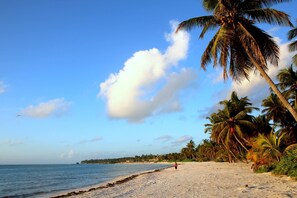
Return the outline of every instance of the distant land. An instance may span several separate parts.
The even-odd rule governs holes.
[[[133,157],[127,157],[108,159],[93,159],[81,161],[81,164],[110,164],[121,163],[125,163],[152,162],[165,162],[178,161],[182,161],[186,159],[182,153],[168,153],[170,154],[158,155],[153,155],[153,154],[137,156]]]

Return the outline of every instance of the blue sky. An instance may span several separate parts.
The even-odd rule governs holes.
[[[188,32],[173,33],[178,22],[193,17],[207,14],[202,8],[200,1],[158,0],[145,1],[131,0],[124,1],[106,0],[22,0],[0,0],[0,160],[0,164],[41,163],[73,163],[86,159],[119,157],[146,154],[161,154],[179,151],[191,138],[197,143],[209,136],[204,131],[205,117],[216,109],[218,101],[227,98],[232,90],[236,90],[240,96],[248,96],[256,106],[268,93],[268,88],[257,75],[251,76],[250,82],[244,81],[239,85],[231,81],[222,81],[220,69],[213,69],[210,64],[206,72],[200,69],[200,57],[211,35],[202,40],[198,40],[199,29]],[[272,77],[283,67],[288,65],[291,55],[286,48],[288,27],[260,26],[277,39],[281,50],[281,56],[279,68],[272,67],[269,71]],[[296,1],[276,7],[291,14],[292,23],[296,21],[297,16],[294,10],[297,6]]]

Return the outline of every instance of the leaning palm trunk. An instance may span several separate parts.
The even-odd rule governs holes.
[[[238,143],[248,152],[248,150],[237,137],[234,133],[234,136]]]
[[[253,57],[253,55],[247,49],[247,52],[246,52],[254,66],[257,68],[261,75],[266,81],[268,84],[278,97],[284,106],[284,107],[288,109],[288,110],[294,118],[296,122],[297,120],[297,114],[296,112],[286,99],[279,90],[271,79],[264,70],[257,62]],[[242,45],[245,46],[245,44]]]
[[[224,144],[223,140],[222,143],[226,149],[228,153],[229,163],[232,163],[232,159],[231,154],[234,158],[234,159],[238,160],[238,158],[236,156],[231,150],[229,146],[229,145]]]

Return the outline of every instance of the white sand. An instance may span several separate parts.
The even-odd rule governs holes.
[[[201,163],[184,163],[179,166],[177,170],[173,168],[166,169],[161,171],[138,176],[129,181],[106,188],[84,193],[79,195],[70,196],[76,198],[103,197],[150,197],[154,198],[175,197],[229,197],[249,197],[253,198],[260,197],[262,198],[267,197],[271,198],[280,197],[297,197],[297,182],[285,176],[274,176],[269,173],[255,174],[250,168],[251,164],[237,163],[236,164],[208,162],[203,162]]]

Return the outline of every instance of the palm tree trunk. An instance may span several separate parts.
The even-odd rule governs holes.
[[[231,150],[230,147],[224,144],[222,140],[222,143],[225,147],[228,153],[229,163],[232,163],[232,160],[231,153],[233,157],[238,160],[238,159],[235,155]]]
[[[237,141],[237,143],[238,141],[240,145],[248,152],[248,150],[241,142],[234,133],[234,136]]]
[[[295,95],[294,108],[297,109],[297,91],[295,91]]]
[[[289,103],[278,89],[274,83],[261,66],[257,63],[253,57],[253,56],[248,50],[247,53],[250,59],[254,65],[258,70],[263,78],[265,79],[268,84],[272,89],[278,97],[284,106],[284,107],[288,109],[288,110],[294,118],[296,122],[297,120],[297,114],[296,112]]]

